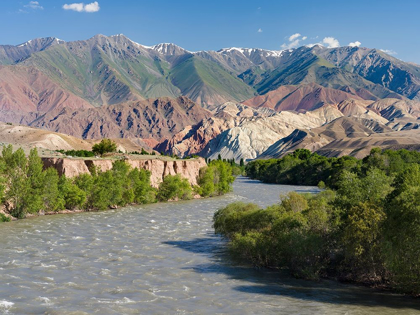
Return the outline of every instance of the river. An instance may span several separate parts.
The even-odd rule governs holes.
[[[37,217],[0,225],[0,314],[218,314],[420,314],[420,300],[357,286],[342,284],[332,281],[313,282],[293,279],[287,273],[236,265],[231,261],[225,251],[225,241],[214,234],[212,227],[212,216],[217,209],[235,201],[254,202],[264,206],[279,202],[279,195],[292,190],[315,192],[316,188],[264,184],[245,178],[238,178],[234,184],[234,193],[215,198],[140,206],[97,212]]]

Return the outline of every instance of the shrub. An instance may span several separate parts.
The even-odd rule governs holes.
[[[62,194],[59,189],[59,183],[60,179],[56,169],[52,168],[48,168],[45,172],[44,175],[43,198],[43,202],[45,210],[50,211],[56,211],[64,209],[65,205],[65,198]]]
[[[102,139],[100,143],[93,145],[92,149],[93,153],[103,156],[102,155],[106,153],[116,152],[117,150],[117,146],[115,142],[109,139]]]
[[[169,175],[165,177],[162,183],[160,183],[157,195],[158,201],[163,201],[174,200],[175,198],[183,200],[187,200],[192,198],[192,189],[187,179],[183,179],[179,174],[175,175]]]
[[[0,222],[10,222],[11,220],[11,218],[2,213],[0,213]]]
[[[85,191],[78,187],[72,180],[68,179],[63,175],[60,179],[59,186],[60,192],[64,200],[65,208],[73,210],[74,209],[80,209],[85,205],[87,195]],[[82,181],[79,177],[79,185]]]

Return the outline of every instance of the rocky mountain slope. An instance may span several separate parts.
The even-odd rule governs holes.
[[[39,70],[31,67],[13,66],[0,66],[0,112],[12,112],[17,114],[30,113],[41,113],[48,112],[52,110],[57,110],[67,109],[71,110],[92,108],[93,106],[85,100],[62,88]]]
[[[180,97],[176,99],[164,98],[153,99],[96,108],[92,108],[76,110],[67,109],[49,112],[39,116],[32,120],[32,116],[23,116],[21,120],[31,126],[59,132],[86,139],[111,138],[133,138],[152,139],[151,143],[167,138],[180,131],[187,126],[195,124],[200,121],[210,117],[211,113],[185,97]]]
[[[350,155],[361,158],[367,155],[373,147],[380,147],[384,149],[420,149],[420,134],[419,130],[412,130],[394,131],[389,127],[373,120],[350,117],[341,117],[323,126],[309,130],[296,129],[290,135],[279,140],[272,145],[258,157],[262,159],[273,158],[279,158],[298,149],[308,149],[326,156],[337,156]]]
[[[97,35],[87,40],[67,42],[53,38],[44,38],[32,40],[17,46],[0,46],[0,64],[18,64],[35,67],[61,86],[95,106],[118,104],[128,101],[165,96],[173,97],[184,95],[203,105],[218,105],[228,101],[243,101],[257,94],[264,94],[285,85],[295,85],[315,83],[327,88],[349,91],[364,99],[374,99],[402,95],[410,99],[418,99],[417,94],[420,88],[420,67],[410,63],[406,63],[390,56],[379,50],[357,47],[344,47],[328,49],[319,45],[281,51],[271,51],[262,49],[228,48],[217,51],[207,51],[191,52],[173,44],[159,44],[151,47],[138,44],[121,34],[114,36]]]
[[[333,123],[337,118],[348,117],[347,124],[359,126],[361,120],[384,126],[384,134],[401,131],[414,133],[419,128],[420,106],[420,66],[399,60],[379,50],[360,47],[325,48],[319,45],[279,51],[249,48],[227,48],[216,51],[191,52],[176,45],[168,43],[147,46],[139,44],[121,34],[114,36],[97,35],[87,40],[67,42],[54,38],[35,39],[16,46],[0,46],[0,120],[33,126],[88,139],[106,137],[138,140],[161,151],[182,155],[198,154],[212,158],[220,154],[226,158],[249,159],[264,155],[269,148],[272,155],[279,154],[302,138],[307,145],[318,149],[338,139],[317,131],[312,137],[313,130]],[[271,146],[283,140],[278,150]],[[336,133],[346,138],[348,134]]]
[[[197,154],[215,159],[219,154],[224,158],[233,158],[238,161],[242,158],[247,159],[255,158],[277,140],[288,135],[298,126],[305,129],[317,127],[344,115],[339,110],[331,106],[326,106],[310,112],[300,113],[285,111],[279,113],[266,108],[256,109],[238,104],[226,103],[213,109],[214,116],[195,125],[188,127],[171,138],[162,142],[154,148],[157,150],[172,153],[182,156]]]

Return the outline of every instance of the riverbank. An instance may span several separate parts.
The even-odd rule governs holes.
[[[228,247],[233,257],[257,267],[264,267],[288,270],[292,276],[308,280],[331,279],[360,284],[371,287],[386,289],[416,297],[420,297],[420,288],[417,280],[418,272],[416,268],[419,256],[415,256],[416,248],[405,250],[407,244],[392,247],[387,238],[390,234],[404,235],[404,242],[418,238],[418,234],[407,235],[407,226],[387,225],[386,218],[376,202],[367,202],[359,204],[352,199],[355,195],[363,201],[363,193],[352,187],[340,187],[338,191],[325,190],[316,195],[302,195],[294,192],[282,197],[280,202],[264,208],[254,204],[239,202],[230,204],[216,212],[213,219],[215,232],[229,239]],[[377,187],[385,187],[376,171],[367,175],[360,187],[368,187],[374,191],[383,191]],[[399,260],[395,263],[390,257],[395,257]],[[365,192],[372,198],[372,192]],[[407,256],[413,260],[407,262]],[[407,265],[401,266],[401,260]],[[416,246],[410,242],[409,246]]]
[[[77,177],[83,174],[91,174],[91,170],[94,169],[101,172],[105,172],[112,169],[114,162],[122,160],[133,168],[143,169],[150,172],[150,182],[153,187],[157,188],[165,176],[178,174],[189,181],[192,186],[197,185],[197,180],[200,169],[208,165],[203,158],[197,158],[185,160],[180,160],[164,156],[115,154],[104,158],[86,158],[74,157],[70,158],[66,157],[41,157],[45,169],[51,167],[55,168],[60,176],[64,175],[69,178]]]
[[[60,314],[67,315],[83,311],[88,314],[97,312],[104,315],[119,314],[138,314],[138,309],[147,314],[239,314],[243,315],[260,314],[274,315],[348,314],[414,315],[420,312],[418,300],[363,287],[323,280],[314,282],[291,278],[286,272],[235,264],[225,250],[226,241],[212,232],[212,216],[216,210],[236,201],[253,202],[264,208],[279,201],[279,195],[286,195],[289,191],[310,192],[317,191],[317,187],[267,185],[238,176],[233,185],[234,192],[219,197],[168,203],[157,203],[106,211],[37,217],[0,226],[0,251],[2,255],[0,261],[0,300],[8,302],[10,314]]]
[[[231,163],[223,161],[212,161],[208,166],[202,158],[169,161],[158,159],[59,159],[53,158],[43,159],[39,157],[36,149],[31,150],[28,158],[22,149],[15,150],[10,146],[3,150],[0,160],[0,189],[1,211],[14,218],[21,219],[31,215],[60,213],[68,213],[75,210],[102,210],[130,205],[138,205],[171,200],[186,200],[195,198],[199,195],[205,197],[223,194],[231,190],[231,185],[234,179],[233,174],[234,168]],[[75,165],[81,168],[71,176],[66,176],[66,172]],[[7,221],[8,217],[1,215],[0,221]]]

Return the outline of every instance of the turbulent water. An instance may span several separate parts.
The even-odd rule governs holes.
[[[225,252],[225,241],[214,235],[211,220],[215,210],[233,201],[253,201],[264,207],[279,201],[279,195],[291,190],[316,192],[316,188],[273,185],[263,184],[240,177],[234,184],[234,193],[222,197],[182,202],[148,205],[101,212],[38,217],[0,225],[0,313],[19,314],[238,314],[420,314],[420,304],[419,300],[354,286],[341,284],[331,281],[314,282],[292,279],[285,273],[234,265]]]

